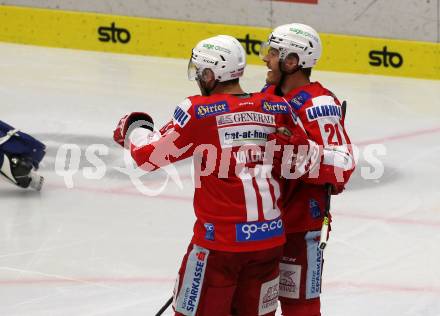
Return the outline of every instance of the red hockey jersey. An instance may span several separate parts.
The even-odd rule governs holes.
[[[210,96],[193,96],[186,99],[176,108],[171,122],[164,126],[158,134],[147,137],[133,135],[131,147],[131,153],[136,163],[151,171],[170,163],[194,156],[195,179],[194,208],[197,220],[194,226],[194,234],[192,242],[205,248],[233,252],[255,251],[276,247],[285,242],[283,223],[280,216],[280,190],[279,181],[271,176],[272,164],[263,163],[265,156],[265,147],[268,134],[275,132],[277,126],[285,126],[296,129],[290,106],[280,97],[259,93],[241,96],[222,94]]]
[[[284,208],[283,217],[287,233],[302,232],[321,229],[322,221],[326,204],[327,191],[324,184],[328,183],[341,186],[347,182],[355,166],[351,147],[351,143],[344,126],[344,118],[339,100],[317,81],[293,90],[283,96],[291,106],[300,119],[309,138],[323,147],[321,162],[315,170],[310,172],[308,176],[301,178],[301,182],[289,180],[282,195]],[[263,89],[263,92],[273,95],[275,94],[275,86],[268,86]]]

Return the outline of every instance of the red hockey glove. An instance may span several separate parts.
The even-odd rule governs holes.
[[[154,127],[154,123],[152,117],[146,113],[140,112],[133,112],[128,114],[121,118],[114,132],[113,138],[115,142],[124,147],[125,140],[127,136],[127,132],[128,132],[130,128],[139,127],[145,128],[153,132]],[[135,123],[135,126],[130,126]]]
[[[273,170],[276,175],[281,175],[282,160],[284,152],[284,146],[289,145],[295,146],[294,153],[297,154],[299,146],[306,146],[308,152],[309,142],[306,133],[302,129],[298,127],[292,132],[286,127],[278,127],[276,133],[268,134],[268,141],[276,140],[276,145],[281,145],[281,150],[275,151],[273,161]],[[292,161],[292,170],[295,165]]]
[[[301,128],[297,127],[293,132],[293,134],[289,139],[289,145],[300,146],[309,146],[309,143],[307,135]]]
[[[274,165],[277,163],[281,164],[281,162],[283,154],[283,146],[287,145],[289,144],[289,140],[292,135],[292,133],[288,128],[284,127],[279,127],[275,133],[272,133],[268,135],[267,142],[275,140],[275,144],[277,145],[281,145],[281,150],[275,151],[274,154]]]

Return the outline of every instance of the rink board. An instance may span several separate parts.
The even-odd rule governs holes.
[[[259,43],[267,38],[271,29],[258,27],[214,24],[108,15],[103,14],[4,6],[0,6],[0,41],[45,46],[144,55],[180,58],[189,58],[193,46],[203,38],[219,34],[228,34],[236,37],[242,42],[248,55],[248,63],[264,65],[258,56]],[[440,44],[434,43],[385,39],[320,33],[324,48],[323,55],[316,68],[320,70],[413,77],[432,79],[440,79]]]

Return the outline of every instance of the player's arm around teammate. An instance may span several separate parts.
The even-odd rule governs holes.
[[[271,177],[272,163],[267,164],[266,149],[268,135],[275,132],[277,126],[292,127],[292,114],[289,107],[282,98],[261,93],[246,94],[238,83],[246,65],[244,49],[237,40],[229,36],[217,36],[201,41],[193,50],[188,69],[189,78],[197,81],[202,95],[189,97],[176,107],[172,120],[158,132],[153,132],[153,121],[149,115],[134,113],[123,118],[114,132],[114,140],[129,149],[137,164],[147,170],[153,170],[193,155],[196,178],[194,205],[196,220],[193,237],[182,262],[176,284],[173,306],[177,315],[242,316],[275,315],[278,300],[279,262],[285,238],[283,222],[281,218],[280,179]],[[130,133],[132,124],[145,128],[136,128]]]

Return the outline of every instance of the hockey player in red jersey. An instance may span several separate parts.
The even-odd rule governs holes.
[[[240,43],[231,36],[220,35],[201,41],[193,50],[188,69],[189,78],[197,81],[202,95],[190,96],[176,107],[172,120],[158,132],[153,132],[153,120],[146,113],[133,113],[123,117],[114,133],[114,140],[123,146],[128,136],[131,155],[138,165],[147,170],[154,170],[179,160],[194,156],[195,180],[194,206],[196,218],[194,234],[180,269],[176,284],[173,306],[177,315],[207,315],[211,316],[244,315],[275,315],[278,297],[279,262],[285,240],[283,223],[280,217],[280,194],[279,179],[271,177],[272,162],[266,149],[268,135],[275,132],[276,127],[286,127],[296,135],[297,144],[309,144],[303,131],[296,127],[290,107],[281,97],[260,93],[246,94],[238,84],[246,64],[245,53]],[[146,128],[137,128],[129,133],[134,122]]]
[[[319,248],[320,230],[323,223],[324,211],[329,200],[329,185],[334,194],[342,191],[354,168],[354,164],[349,138],[344,127],[344,115],[339,101],[334,94],[317,82],[310,82],[311,70],[320,57],[322,48],[320,37],[314,29],[307,25],[294,23],[280,26],[273,30],[267,42],[262,45],[260,56],[269,68],[266,79],[266,85],[263,91],[269,94],[283,96],[301,120],[309,138],[322,146],[320,164],[299,182],[289,180],[286,190],[282,193],[284,209],[283,216],[287,239],[280,267],[280,298],[283,316],[320,316],[320,295],[323,258]]]

